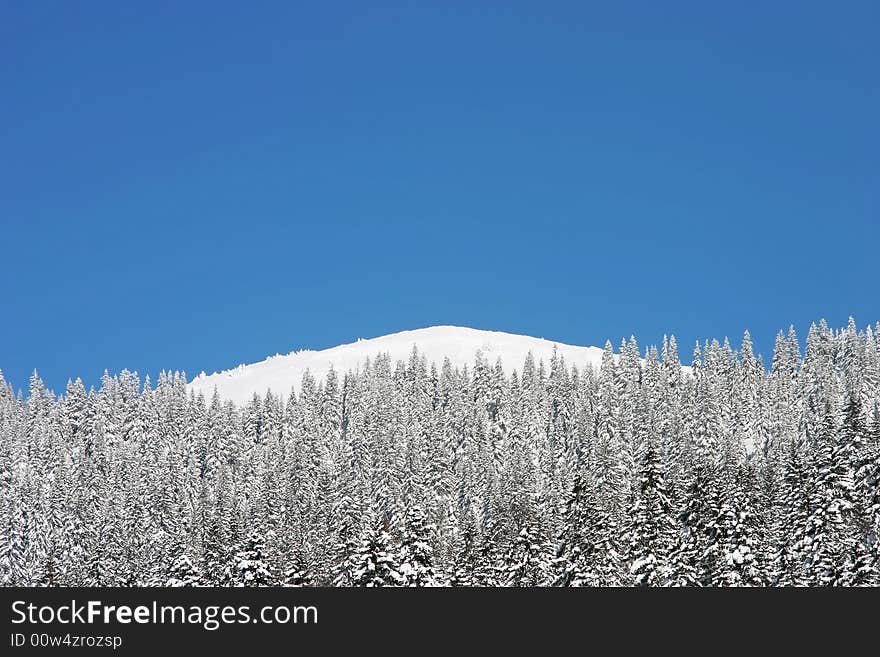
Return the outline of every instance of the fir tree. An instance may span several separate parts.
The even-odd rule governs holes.
[[[652,440],[648,439],[643,446],[641,456],[635,501],[630,512],[631,520],[630,549],[630,572],[637,586],[655,586],[667,583],[674,530],[671,504],[668,496],[665,479],[658,454]]]
[[[400,553],[401,555],[399,570],[407,586],[422,587],[436,586],[438,582],[438,577],[433,564],[433,547],[430,543],[432,528],[421,508],[417,505],[412,505],[407,512]]]
[[[270,570],[270,564],[266,554],[266,548],[264,540],[257,530],[250,532],[233,553],[225,571],[224,583],[229,586],[246,587],[270,586],[276,584],[276,579]]]
[[[202,578],[199,570],[185,552],[181,552],[171,566],[169,575],[164,585],[170,587],[196,587],[202,585]]]
[[[406,581],[395,558],[391,540],[387,530],[387,518],[377,522],[372,522],[366,532],[355,558],[355,563],[352,586],[375,587],[404,586]]]

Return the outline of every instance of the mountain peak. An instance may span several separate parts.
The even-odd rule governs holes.
[[[603,351],[597,347],[575,346],[534,337],[466,327],[441,325],[403,331],[369,339],[361,338],[352,343],[321,350],[303,350],[270,357],[260,362],[209,375],[202,373],[191,382],[191,389],[209,396],[216,387],[221,397],[239,403],[246,403],[255,393],[262,396],[270,390],[277,395],[287,396],[292,388],[298,391],[304,373],[308,371],[319,380],[323,379],[331,367],[341,374],[361,368],[367,359],[373,359],[380,354],[388,354],[392,361],[407,360],[415,347],[431,362],[439,367],[447,357],[454,367],[472,366],[479,351],[493,366],[499,358],[506,373],[521,369],[530,351],[536,360],[550,361],[555,346],[569,366],[577,365],[580,369],[590,364],[598,368]]]

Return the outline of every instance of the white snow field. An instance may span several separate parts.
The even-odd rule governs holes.
[[[437,326],[396,333],[317,351],[307,350],[269,357],[264,361],[209,375],[203,372],[190,383],[191,390],[203,393],[209,400],[216,386],[221,398],[241,404],[248,402],[256,393],[262,396],[269,390],[286,398],[292,388],[298,391],[304,373],[308,371],[321,382],[332,366],[340,377],[347,371],[354,371],[381,353],[387,353],[393,363],[409,359],[414,346],[439,368],[446,357],[457,369],[466,366],[472,368],[479,350],[492,367],[500,356],[506,374],[521,369],[529,351],[533,354],[536,364],[542,359],[548,368],[554,346],[569,368],[574,364],[581,370],[589,363],[598,370],[603,352],[601,348],[568,345],[540,338],[454,326]]]

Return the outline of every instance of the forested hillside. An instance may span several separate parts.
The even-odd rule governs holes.
[[[755,355],[747,332],[738,350],[718,340],[698,345],[683,371],[674,337],[643,351],[632,338],[620,346],[618,359],[607,344],[600,368],[576,370],[555,354],[547,363],[528,358],[509,377],[499,364],[481,359],[462,369],[428,361],[415,350],[406,363],[378,354],[355,373],[331,372],[321,381],[306,374],[296,392],[259,396],[243,406],[189,391],[183,373],[162,373],[154,383],[128,371],[104,378],[100,390],[87,390],[78,379],[57,397],[34,374],[27,396],[17,395],[0,375],[0,583],[7,585],[254,585],[699,586],[880,585],[880,325],[860,331],[852,320],[843,330],[813,325],[803,352],[793,331],[779,335],[770,364]]]

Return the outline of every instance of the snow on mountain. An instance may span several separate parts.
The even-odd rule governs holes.
[[[203,372],[190,383],[191,389],[211,398],[215,385],[221,397],[239,403],[246,403],[256,393],[262,396],[268,390],[286,397],[292,388],[298,391],[304,373],[309,370],[320,382],[332,366],[340,376],[361,367],[368,358],[373,359],[380,353],[388,353],[392,361],[408,360],[414,345],[432,363],[440,367],[447,357],[454,367],[473,366],[479,350],[491,366],[500,358],[505,371],[521,370],[528,353],[532,353],[536,363],[541,359],[548,365],[555,345],[568,367],[575,365],[582,369],[589,363],[598,369],[602,355],[602,348],[574,346],[528,336],[451,326],[437,326],[423,329],[405,331],[371,339],[360,339],[356,342],[318,351],[306,350],[273,356],[255,364],[241,365],[234,369],[209,375]]]

